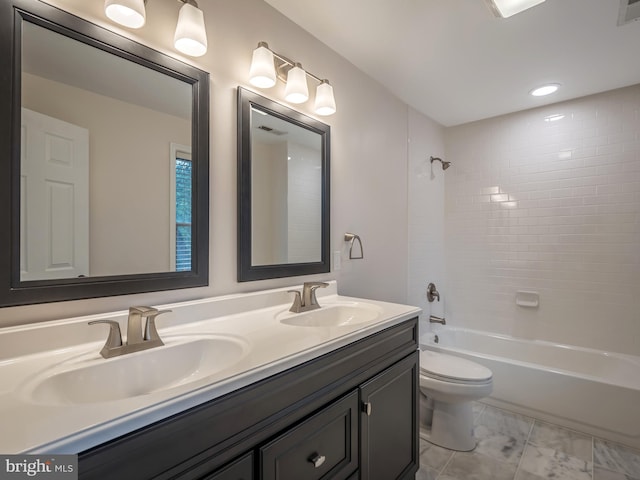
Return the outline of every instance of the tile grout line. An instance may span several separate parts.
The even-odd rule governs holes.
[[[456,451],[452,451],[452,453],[447,461],[442,468],[438,473],[435,480],[438,480],[448,466],[452,461],[457,452]],[[482,409],[480,411],[477,416],[478,420],[484,413],[487,405],[480,402],[476,402],[481,404],[482,405]],[[474,447],[474,451],[477,446],[477,439],[476,441],[476,447]],[[475,428],[475,417],[474,419],[474,430]]]
[[[532,418],[532,422],[525,442],[523,451],[518,462],[518,464],[516,470],[514,474],[514,480],[516,479],[520,470],[521,464],[522,462],[528,447],[529,447],[529,441],[531,437],[535,424],[537,420],[534,418]]]
[[[455,451],[452,451],[452,453],[447,461],[442,468],[438,473],[436,480],[442,475],[447,467],[451,462],[453,458],[456,453]]]
[[[592,467],[592,476],[591,474],[592,480],[596,479],[595,478],[595,456],[594,452],[595,446],[595,439],[593,435],[591,437],[591,443],[592,447],[591,451]]]

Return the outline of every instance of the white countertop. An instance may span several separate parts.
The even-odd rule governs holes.
[[[127,311],[0,329],[0,452],[5,454],[18,453],[77,453],[167,417],[244,387],[416,316],[422,311],[417,307],[339,296],[335,282],[330,282],[330,287],[318,292],[319,303],[328,309],[338,304],[355,306],[362,305],[377,309],[380,313],[373,321],[334,327],[309,327],[290,325],[280,321],[287,314],[292,296],[285,291],[299,286],[253,293],[224,296],[157,307],[173,311],[157,319],[158,331],[168,345],[175,339],[191,335],[218,335],[236,338],[246,351],[241,360],[200,380],[161,391],[122,399],[89,403],[70,403],[35,400],[31,395],[30,385],[47,370],[83,355],[93,361],[112,361],[100,358],[99,352],[106,338],[107,327],[87,326],[88,321],[99,319],[114,319],[120,322],[124,336]],[[137,355],[143,363],[147,351],[129,355]]]

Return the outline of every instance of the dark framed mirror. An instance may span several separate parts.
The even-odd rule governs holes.
[[[201,286],[208,285],[209,119],[209,74],[38,0],[4,0],[0,6],[0,222],[6,227],[0,230],[0,306],[80,299]]]
[[[238,87],[238,282],[329,272],[330,224],[330,126],[245,89]]]

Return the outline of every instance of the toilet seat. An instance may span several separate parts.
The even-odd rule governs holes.
[[[490,383],[492,380],[492,373],[490,369],[471,361],[455,356],[442,353],[426,350],[420,352],[420,375],[446,382],[474,385]]]

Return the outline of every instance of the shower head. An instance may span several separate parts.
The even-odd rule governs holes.
[[[451,166],[451,162],[449,161],[444,161],[440,158],[431,156],[430,159],[431,165],[434,161],[438,161],[441,162],[442,166],[442,169],[445,170]]]

